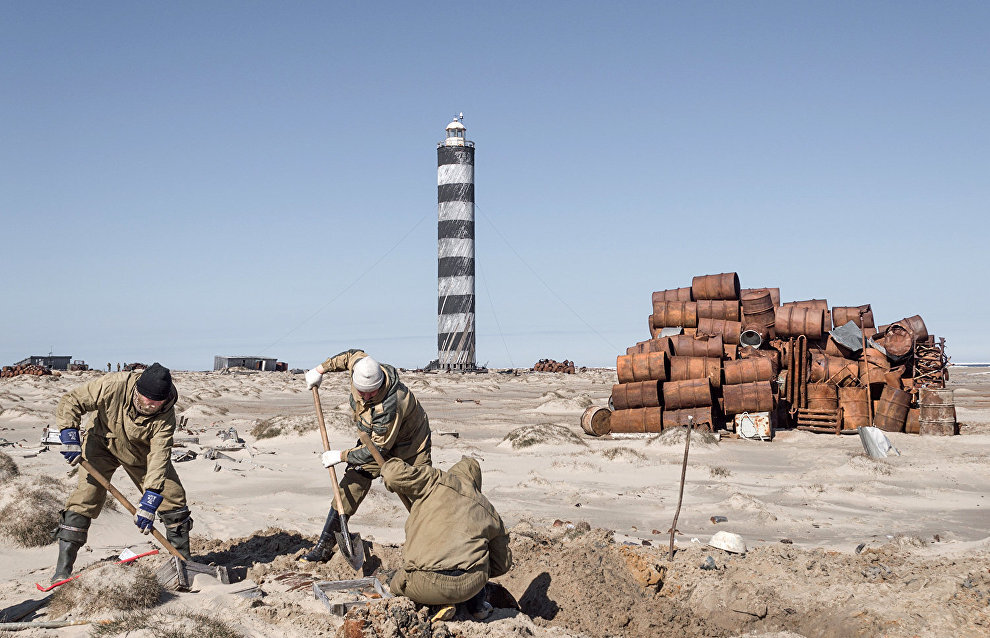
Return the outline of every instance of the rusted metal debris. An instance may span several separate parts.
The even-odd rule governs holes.
[[[953,433],[954,408],[940,403],[921,419],[920,392],[945,388],[950,358],[945,354],[945,339],[931,336],[921,316],[915,315],[877,327],[871,303],[830,307],[826,298],[781,303],[779,288],[741,288],[737,273],[694,276],[691,285],[652,292],[648,339],[634,344],[617,358],[618,384],[613,387],[611,422],[629,431],[652,431],[683,424],[688,410],[710,412],[713,429],[731,428],[732,417],[743,412],[768,414],[775,428],[794,427],[813,432],[854,433],[859,427],[873,425],[887,431],[936,434]],[[709,357],[714,362],[691,364],[684,357]],[[754,345],[739,345],[741,333],[748,331],[747,342]]]
[[[19,365],[15,366],[4,366],[0,371],[0,378],[8,378],[22,375],[43,376],[52,374],[52,371],[46,367],[34,364],[23,366]]]
[[[558,362],[552,359],[541,359],[533,366],[532,371],[541,372],[545,372],[573,374],[577,371],[573,362],[574,361],[566,360],[562,362]]]

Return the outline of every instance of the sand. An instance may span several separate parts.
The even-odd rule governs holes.
[[[952,376],[962,436],[941,438],[892,433],[889,437],[903,455],[880,461],[864,456],[858,438],[783,431],[770,443],[726,439],[692,444],[675,558],[667,560],[668,531],[676,504],[684,438],[600,440],[583,434],[578,420],[586,405],[604,405],[616,376],[613,370],[591,370],[572,375],[541,373],[455,375],[402,372],[402,377],[430,413],[435,464],[443,470],[467,454],[481,460],[486,493],[511,528],[515,567],[500,579],[502,607],[485,624],[458,618],[430,635],[491,636],[983,636],[990,627],[990,368],[953,368]],[[330,615],[312,594],[312,580],[350,578],[355,574],[339,557],[325,565],[302,567],[293,560],[311,546],[330,504],[329,477],[318,461],[321,445],[310,396],[300,374],[231,372],[223,373],[175,372],[186,429],[176,435],[197,458],[177,464],[194,514],[193,547],[198,559],[226,565],[242,580],[229,586],[198,576],[194,592],[164,595],[147,627],[128,634],[150,636],[169,619],[189,626],[205,615],[246,636],[307,636],[343,634],[343,618]],[[0,381],[0,437],[15,444],[1,448],[15,460],[22,476],[74,480],[56,447],[46,450],[38,442],[63,391],[100,374],[86,371],[53,377],[19,377]],[[350,526],[369,542],[366,573],[386,578],[400,563],[405,510],[378,482]],[[0,611],[41,596],[33,584],[51,577],[57,545],[26,548],[0,537]],[[95,522],[76,567],[99,566],[128,546],[138,553],[153,547],[120,509],[107,508]],[[328,374],[320,392],[333,446],[352,445],[344,374]],[[410,631],[419,617],[399,600],[350,621],[392,635]],[[705,545],[719,529],[742,534],[750,551],[734,556]],[[210,461],[204,452],[233,442],[218,435],[233,427],[247,446]],[[72,627],[18,635],[85,636],[89,628]],[[119,471],[114,483],[136,501],[140,493]],[[31,619],[51,620],[42,607]],[[727,516],[726,523],[712,524],[713,515]],[[700,568],[711,555],[716,569]],[[159,558],[140,559],[153,568]]]

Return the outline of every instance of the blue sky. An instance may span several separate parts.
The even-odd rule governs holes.
[[[870,303],[879,322],[920,313],[956,361],[990,361],[990,339],[986,338],[990,172],[990,3],[851,2],[587,3],[260,3],[248,2],[98,3],[4,2],[0,4],[0,210],[3,256],[0,364],[54,350],[92,363],[158,360],[179,369],[209,369],[214,354],[266,354],[306,368],[347,347],[363,347],[383,361],[413,368],[436,357],[436,146],[453,114],[461,112],[476,148],[478,361],[493,366],[528,366],[543,357],[609,366],[627,346],[646,337],[652,290],[689,285],[693,275],[736,270],[744,287],[779,286],[784,300],[826,298],[831,306]]]

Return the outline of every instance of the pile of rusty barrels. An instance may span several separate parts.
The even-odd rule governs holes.
[[[15,366],[5,366],[0,369],[0,378],[6,378],[24,375],[42,376],[52,374],[50,369],[43,366],[35,365],[17,365]]]
[[[944,374],[927,371],[927,379],[943,380],[921,384],[915,377],[914,355],[920,346],[940,346],[940,350],[924,359],[928,366],[946,365],[943,340],[936,345],[919,315],[876,328],[871,305],[830,307],[824,298],[782,303],[779,288],[741,288],[736,272],[693,277],[691,286],[654,292],[648,323],[650,338],[632,345],[616,361],[618,383],[612,387],[610,415],[600,414],[602,408],[592,406],[582,419],[582,427],[590,434],[659,432],[668,427],[686,425],[690,415],[696,425],[718,430],[741,414],[767,413],[775,429],[806,424],[802,429],[823,432],[854,432],[861,426],[873,424],[885,430],[932,434],[952,434],[955,420],[951,392],[944,389]],[[841,340],[831,338],[833,328],[844,327]],[[849,332],[859,335],[861,344],[849,344]]]
[[[567,360],[562,362],[558,362],[552,359],[541,359],[533,366],[532,371],[557,373],[574,374],[576,369],[573,361]]]

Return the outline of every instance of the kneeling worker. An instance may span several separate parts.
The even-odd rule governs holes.
[[[171,453],[176,422],[174,407],[178,397],[169,369],[155,363],[143,371],[112,373],[74,388],[62,397],[56,409],[56,425],[60,428],[61,453],[72,466],[78,464],[81,457],[108,481],[120,466],[143,494],[133,521],[144,534],[150,533],[156,512],[165,526],[167,539],[186,559],[190,558],[189,532],[193,522],[186,504],[186,495],[171,461]],[[53,582],[70,577],[79,548],[86,542],[91,521],[99,515],[107,495],[105,489],[84,469],[80,468],[78,484],[60,515],[60,522],[55,534],[59,541],[59,555]],[[81,438],[79,429],[83,415],[94,411],[93,421]]]
[[[329,358],[305,375],[308,390],[319,386],[326,372],[351,370],[350,406],[356,427],[368,435],[385,458],[395,457],[415,466],[431,466],[431,433],[427,414],[412,392],[400,381],[397,370],[392,365],[380,364],[360,349],[352,349]],[[326,451],[321,458],[326,468],[340,463],[348,463],[340,483],[344,516],[352,516],[370,490],[373,480],[379,476],[380,469],[369,451],[361,444],[351,449]],[[341,532],[339,513],[331,506],[318,542],[311,551],[298,559],[303,562],[329,561],[336,545],[335,532]]]
[[[390,490],[410,497],[414,502],[405,526],[404,564],[390,581],[392,594],[407,596],[419,604],[443,606],[435,619],[450,620],[456,611],[453,605],[464,602],[469,613],[478,620],[486,619],[492,609],[485,596],[485,586],[489,579],[507,573],[512,562],[508,536],[500,516],[481,491],[482,478],[480,466],[475,459],[465,457],[446,472],[427,466],[413,467],[398,459],[387,460],[381,470],[385,486]]]

